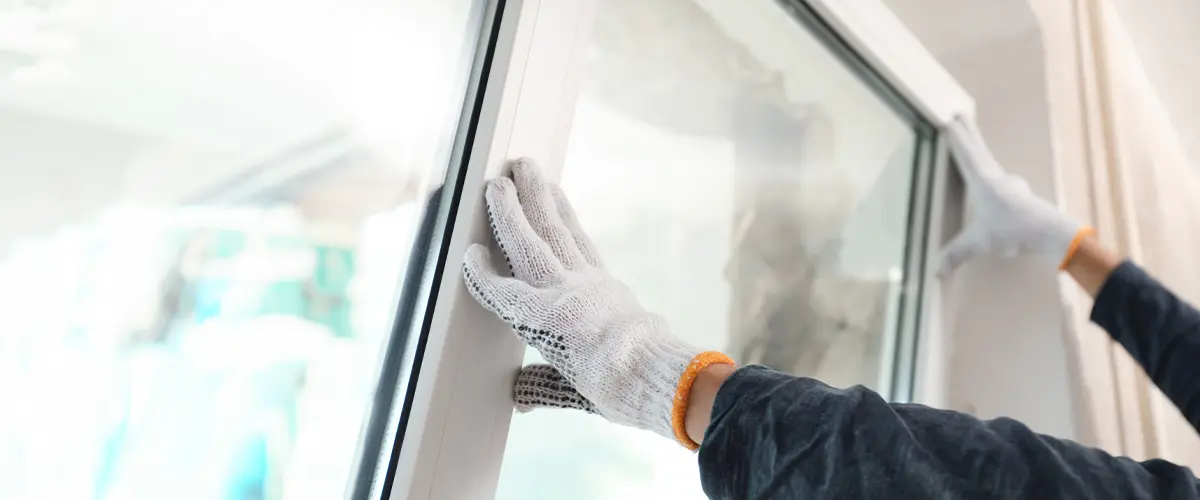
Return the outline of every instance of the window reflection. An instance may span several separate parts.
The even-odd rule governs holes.
[[[7,317],[3,339],[5,394],[22,409],[5,427],[6,488],[26,488],[6,498],[43,498],[56,491],[66,498],[306,498],[320,490],[339,497],[347,476],[372,385],[379,342],[388,332],[391,296],[405,246],[394,234],[404,234],[412,218],[400,211],[368,215],[363,223],[343,226],[347,235],[331,236],[289,202],[258,208],[114,209],[94,223],[59,229],[48,235],[14,241],[0,268],[0,291]],[[390,276],[392,281],[369,282],[371,276]],[[377,249],[395,250],[383,259]]]
[[[427,200],[446,176],[445,150],[456,130],[476,35],[469,20],[475,0],[396,2],[308,0],[204,1],[86,0],[74,2],[0,2],[0,214],[0,417],[0,499],[196,500],[343,499],[359,455],[360,429],[371,409],[382,344],[391,333],[398,289]]]

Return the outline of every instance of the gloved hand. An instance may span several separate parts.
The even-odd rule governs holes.
[[[535,406],[573,407],[592,411],[615,423],[651,430],[693,449],[697,447],[684,430],[683,421],[691,384],[698,372],[711,363],[734,363],[722,353],[704,352],[676,338],[663,318],[642,308],[630,289],[608,272],[561,190],[547,182],[531,161],[522,159],[513,166],[512,178],[502,177],[489,182],[485,194],[492,231],[513,275],[509,278],[497,270],[487,247],[475,243],[467,250],[463,274],[470,292],[480,303],[511,325],[519,338],[539,351],[553,369],[542,364],[524,369],[517,382],[515,397],[520,410]]]
[[[1006,173],[989,150],[973,124],[960,117],[948,127],[945,135],[967,188],[967,202],[973,210],[973,220],[949,243],[942,257],[940,272],[944,274],[955,269],[964,262],[980,254],[995,254],[1009,256],[1024,254],[1036,254],[1060,269],[1065,268],[1083,238],[1095,231],[1069,218],[1050,203],[1033,194],[1026,181],[1018,176]]]

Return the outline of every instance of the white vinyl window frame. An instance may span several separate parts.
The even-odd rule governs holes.
[[[462,255],[470,243],[489,241],[482,193],[485,181],[500,175],[509,160],[524,156],[535,158],[557,178],[563,160],[580,78],[580,51],[585,43],[597,0],[491,0],[486,11],[469,92],[478,99],[468,99],[453,159],[459,163],[457,178],[446,183],[446,235],[423,324],[414,326],[403,358],[416,368],[404,367],[397,392],[402,402],[395,437],[380,447],[379,468],[369,499],[491,499],[495,494],[512,414],[511,387],[523,357],[523,346],[503,323],[477,305],[461,282]],[[788,8],[805,9],[837,43],[849,49],[870,72],[937,130],[956,117],[974,115],[974,102],[880,0],[776,0]],[[909,259],[910,286],[920,287],[921,300],[905,303],[911,324],[902,326],[894,348],[911,352],[915,361],[897,369],[898,399],[945,407],[945,384],[950,340],[945,329],[950,311],[941,308],[941,283],[933,276],[937,252],[962,219],[962,188],[950,167],[946,146],[935,139],[921,154],[933,156],[932,182],[913,184],[913,210],[928,213],[928,224],[911,233],[910,251],[921,251],[924,259]],[[713,4],[746,0],[712,0]]]

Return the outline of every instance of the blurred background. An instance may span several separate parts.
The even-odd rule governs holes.
[[[51,1],[0,1],[0,333],[0,499],[325,499],[342,498],[356,465],[360,435],[378,379],[380,354],[391,331],[399,286],[426,199],[443,181],[448,146],[457,124],[475,34],[462,3],[408,2],[103,0]]]

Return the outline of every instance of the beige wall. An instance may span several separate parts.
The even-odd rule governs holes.
[[[1167,109],[1171,122],[1180,137],[1181,143],[1193,168],[1200,166],[1200,91],[1200,71],[1195,68],[1196,54],[1200,47],[1200,3],[1193,0],[1111,0],[1134,46],[1150,82]]]

